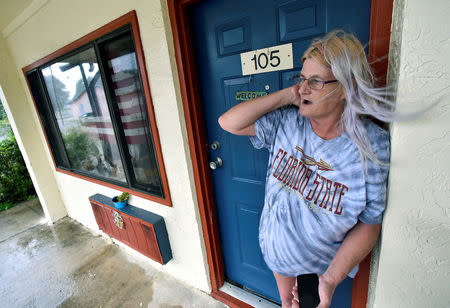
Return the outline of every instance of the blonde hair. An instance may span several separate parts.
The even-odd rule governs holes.
[[[374,153],[364,123],[364,116],[371,116],[384,122],[391,122],[398,119],[398,115],[393,110],[394,103],[386,98],[386,87],[375,87],[375,79],[365,53],[364,48],[358,39],[353,35],[340,30],[334,30],[326,35],[322,38],[315,39],[310,46],[304,53],[302,60],[311,59],[329,68],[342,87],[346,98],[343,112],[339,124],[357,146],[359,150],[364,169],[367,167],[367,160],[371,160],[379,165],[387,165],[387,162],[381,162]]]

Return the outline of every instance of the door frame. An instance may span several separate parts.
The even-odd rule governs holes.
[[[232,307],[252,307],[245,303],[220,290],[225,281],[224,269],[220,239],[218,230],[217,217],[208,159],[206,144],[205,124],[199,96],[198,74],[196,66],[190,17],[190,10],[191,6],[206,0],[167,0],[171,25],[183,107],[188,137],[189,149],[191,157],[196,191],[206,251],[213,297]],[[386,77],[392,18],[393,0],[372,0],[371,8],[369,58],[377,78],[384,82]],[[353,282],[352,299],[352,308],[366,307],[370,268],[370,253],[360,265],[360,269]]]

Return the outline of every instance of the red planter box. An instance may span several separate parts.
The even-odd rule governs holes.
[[[98,226],[102,231],[152,259],[162,264],[166,264],[172,257],[167,231],[163,217],[136,207],[129,205],[121,209],[116,209],[110,197],[99,194],[89,197],[89,198]]]

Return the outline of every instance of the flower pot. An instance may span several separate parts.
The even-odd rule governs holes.
[[[117,209],[120,209],[125,207],[127,203],[126,201],[118,202],[117,196],[115,197],[113,197],[112,200],[114,204]]]

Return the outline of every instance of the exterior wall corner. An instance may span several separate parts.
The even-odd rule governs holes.
[[[0,85],[2,89],[2,101],[5,107],[9,120],[33,183],[46,217],[49,222],[53,222],[67,215],[66,209],[60,195],[59,189],[54,177],[54,169],[42,134],[39,133],[41,130],[36,114],[30,102],[31,98],[25,93],[19,72],[20,70],[14,67],[14,62],[4,39],[0,37]]]

